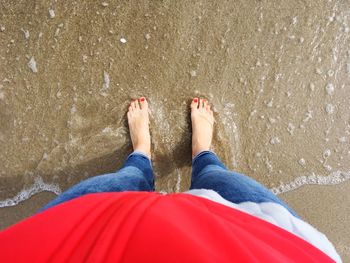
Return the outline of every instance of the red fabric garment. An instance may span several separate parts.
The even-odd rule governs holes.
[[[158,193],[140,192],[123,192],[119,193],[108,193],[90,194],[59,205],[39,214],[26,219],[0,232],[0,262],[161,262],[304,262],[334,262],[328,256],[310,244],[298,237],[274,225],[253,216],[206,199],[186,194],[176,194],[162,195]]]

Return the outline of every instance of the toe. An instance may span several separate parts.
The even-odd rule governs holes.
[[[131,111],[134,109],[133,101],[134,103],[133,99],[132,101],[130,101],[129,105],[128,110]]]
[[[206,109],[208,105],[208,101],[205,99],[203,99],[203,107]]]
[[[148,103],[145,97],[141,97],[139,100],[140,104],[142,110],[147,110],[148,108]]]
[[[134,100],[133,103],[134,110],[135,109],[139,109],[140,108],[139,105],[138,100]]]
[[[197,98],[193,98],[191,105],[191,109],[193,110],[194,109],[198,109],[199,101],[199,99]]]
[[[200,101],[199,105],[199,109],[203,109],[204,107],[204,102],[205,100],[201,98]]]

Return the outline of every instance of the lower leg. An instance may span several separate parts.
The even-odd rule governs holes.
[[[230,171],[226,168],[215,154],[209,151],[213,130],[212,124],[214,121],[212,113],[209,107],[201,100],[195,98],[191,105],[191,117],[193,129],[192,142],[193,161],[192,166],[192,176],[190,189],[208,189],[213,190],[221,195],[225,199],[234,203],[239,203],[249,201],[258,203],[265,202],[274,202],[280,204],[290,211],[293,215],[298,216],[295,211],[265,187],[251,178],[241,174]],[[200,109],[200,116],[198,113],[198,109]]]
[[[247,176],[226,169],[221,163],[218,157],[213,152],[203,152],[204,154],[200,155],[194,160],[191,184],[190,189],[208,189],[213,190],[219,194],[225,199],[229,201],[237,204],[248,201],[257,203],[268,202],[272,202],[277,203],[283,206],[295,216],[299,217],[296,212],[264,186],[253,179]]]
[[[147,155],[142,152],[138,151],[134,151],[134,152],[130,154],[121,169],[115,173],[118,175],[119,171],[125,170],[126,168],[130,167],[134,167],[138,169],[142,172],[142,176],[146,179],[148,183],[151,187],[151,190],[146,189],[148,190],[146,191],[154,191],[154,178],[152,165],[151,161]],[[140,189],[141,192],[144,189]]]

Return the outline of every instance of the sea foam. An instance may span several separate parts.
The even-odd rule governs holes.
[[[29,187],[27,187],[23,189],[15,196],[4,200],[0,200],[0,207],[3,207],[14,206],[21,202],[22,202],[28,199],[32,196],[38,193],[46,191],[54,193],[58,196],[61,192],[61,190],[59,186],[55,184],[50,184],[43,182],[42,178],[38,175],[35,179],[34,184]]]
[[[301,176],[296,178],[292,181],[288,183],[281,183],[279,186],[271,188],[270,190],[276,195],[291,191],[301,187],[301,186],[308,185],[335,185],[340,184],[350,179],[350,171],[348,172],[336,171],[334,172],[333,172],[327,176],[322,176],[314,174],[312,174],[308,176]]]

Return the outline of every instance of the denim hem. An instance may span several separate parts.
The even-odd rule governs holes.
[[[136,150],[134,151],[130,154],[128,155],[127,159],[129,159],[129,157],[134,156],[141,156],[147,158],[152,168],[152,162],[150,158],[144,153],[142,151]]]
[[[198,158],[203,155],[207,153],[211,153],[215,155],[217,155],[212,151],[208,151],[210,150],[206,151],[203,151],[199,153],[194,157],[192,161],[192,166]]]

